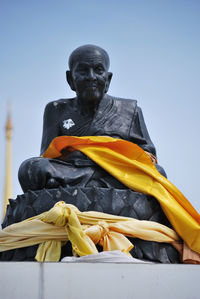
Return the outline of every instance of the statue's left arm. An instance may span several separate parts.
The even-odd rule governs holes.
[[[131,141],[135,143],[140,146],[143,150],[151,154],[156,158],[156,149],[149,135],[144,119],[142,111],[140,107],[136,106],[135,112],[130,131],[129,141]],[[157,160],[155,165],[157,169],[163,176],[167,177],[167,176],[164,169],[158,164],[157,165]]]
[[[156,150],[154,145],[150,137],[146,126],[141,108],[137,106],[135,110],[135,111],[132,123],[130,130],[130,133],[129,140],[135,143],[141,147],[143,149],[148,152],[152,154],[156,157]]]

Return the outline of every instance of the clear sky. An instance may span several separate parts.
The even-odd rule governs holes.
[[[74,95],[65,81],[65,73],[69,54],[77,47],[84,44],[96,44],[106,49],[110,56],[111,64],[110,70],[114,73],[110,88],[109,94],[121,97],[137,99],[139,105],[142,109],[151,138],[156,147],[159,162],[165,169],[170,180],[180,189],[196,208],[200,212],[199,174],[200,170],[200,116],[200,1],[196,0],[101,0],[78,0],[74,1],[68,0],[39,0],[0,0],[0,140],[1,144],[0,149],[1,164],[0,171],[0,194],[3,199],[5,142],[6,101],[10,101],[12,106],[13,136],[13,198],[22,193],[17,176],[19,165],[25,159],[39,155],[42,130],[42,120],[44,108],[49,101]]]

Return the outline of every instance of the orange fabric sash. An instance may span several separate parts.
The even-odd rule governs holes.
[[[70,151],[78,150],[86,155],[129,188],[135,191],[154,196],[159,202],[164,212],[176,231],[186,243],[188,247],[196,252],[200,253],[200,216],[198,213],[190,203],[178,189],[168,180],[159,173],[149,157],[139,146],[127,141],[109,137],[99,136],[71,137],[67,136],[61,136],[55,138],[51,143],[43,155],[43,157],[54,158],[58,157],[62,155],[61,151],[69,146]]]

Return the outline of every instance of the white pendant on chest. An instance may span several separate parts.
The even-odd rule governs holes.
[[[75,125],[75,124],[72,119],[66,119],[68,120],[63,120],[63,127],[68,130],[69,129],[73,126]]]

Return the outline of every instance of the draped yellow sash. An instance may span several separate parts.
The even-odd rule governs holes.
[[[18,223],[11,225],[0,231],[0,252],[3,251],[39,244],[36,256],[36,260],[41,262],[46,261],[59,261],[61,254],[61,246],[70,240],[73,250],[80,256],[99,253],[95,245],[98,244],[102,246],[104,251],[120,250],[127,254],[133,247],[132,243],[125,236],[143,239],[144,240],[171,243],[182,253],[182,245],[179,241],[179,238],[175,231],[165,226],[155,222],[149,221],[143,221],[126,217],[122,217],[93,211],[87,212],[81,212],[73,205],[67,204],[63,202],[58,202],[52,209],[39,215]]]
[[[82,152],[129,188],[135,191],[145,193],[154,196],[159,202],[164,212],[176,231],[191,249],[200,254],[200,216],[190,203],[178,189],[168,180],[158,172],[148,155],[137,145],[127,141],[109,137],[99,136],[74,137],[62,136],[55,138],[51,143],[43,155],[43,157],[54,158],[58,157],[62,155],[61,151],[67,147],[69,147],[70,151],[77,150]]]

